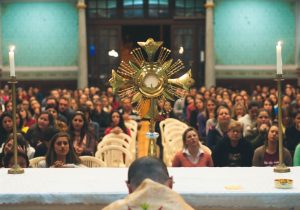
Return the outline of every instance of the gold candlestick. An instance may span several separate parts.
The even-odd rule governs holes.
[[[284,79],[282,74],[276,74],[276,78],[275,81],[277,82],[278,98],[278,118],[279,136],[278,142],[279,144],[279,164],[274,168],[274,172],[281,173],[283,173],[290,172],[290,168],[289,168],[284,164],[283,159],[283,141],[282,122],[282,104],[281,83]]]
[[[12,108],[13,126],[13,138],[14,156],[14,163],[13,167],[8,170],[8,174],[20,174],[24,173],[24,169],[19,166],[18,163],[18,153],[17,149],[18,145],[17,142],[17,138],[16,133],[17,135],[16,124],[16,86],[15,88],[17,81],[15,76],[12,76],[10,81],[7,83],[10,83],[12,87],[12,102],[13,106]]]

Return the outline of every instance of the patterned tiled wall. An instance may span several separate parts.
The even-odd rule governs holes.
[[[215,0],[215,20],[214,24],[215,32],[215,42],[216,64],[219,65],[275,65],[276,61],[276,52],[275,47],[278,40],[283,40],[283,64],[295,64],[295,1],[289,0]]]
[[[34,67],[39,66],[77,66],[78,46],[78,17],[76,5],[75,3],[67,2],[55,2],[48,1],[44,2],[27,2],[1,3],[2,11],[1,23],[2,27],[2,44],[3,66],[8,66],[8,46],[14,44],[16,47],[15,55],[16,59],[16,66],[30,66]]]

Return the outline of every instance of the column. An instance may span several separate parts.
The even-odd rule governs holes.
[[[87,58],[87,47],[86,28],[86,20],[85,13],[86,5],[84,0],[78,0],[77,6],[78,10],[78,18],[79,16],[78,24],[79,34],[78,32],[79,38],[79,54],[78,61],[79,67],[77,81],[77,88],[81,89],[87,87],[88,85],[88,77]]]
[[[214,46],[214,32],[213,19],[214,21],[213,9],[214,5],[213,0],[207,0],[205,5],[206,11],[206,22],[205,51],[205,85],[208,89],[211,86],[216,84],[215,69],[215,65]]]
[[[300,0],[299,0],[297,1],[296,2],[296,17],[295,26],[296,32],[295,53],[295,63],[297,67],[297,69],[296,70],[298,75],[297,80],[297,85],[300,86]]]

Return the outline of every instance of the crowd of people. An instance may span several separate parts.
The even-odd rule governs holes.
[[[279,134],[277,89],[270,87],[257,85],[255,89],[250,92],[243,90],[233,90],[221,87],[201,88],[191,88],[184,98],[172,102],[160,100],[157,106],[159,115],[155,118],[158,122],[170,117],[179,119],[190,126],[183,135],[183,142],[184,148],[175,155],[173,162],[173,167],[227,166],[231,167],[240,166],[273,166],[278,164],[278,142]],[[131,135],[130,131],[125,125],[124,121],[131,120],[142,121],[133,108],[130,97],[120,100],[118,96],[114,94],[110,86],[105,90],[93,87],[78,90],[54,89],[45,95],[37,88],[24,89],[20,87],[17,90],[16,108],[17,106],[16,119],[19,160],[23,167],[29,167],[28,159],[41,156],[46,157],[45,161],[41,163],[39,167],[61,167],[68,166],[81,167],[79,156],[86,155],[94,156],[97,145],[106,134],[122,132]],[[300,89],[287,84],[282,91],[282,125],[284,149],[283,158],[286,165],[300,165]],[[11,91],[7,85],[0,92],[0,167],[10,167],[12,163],[12,138],[13,124]],[[163,144],[158,140],[161,152]]]

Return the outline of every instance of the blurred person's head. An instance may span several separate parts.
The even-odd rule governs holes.
[[[240,139],[242,138],[243,128],[242,124],[240,122],[236,121],[232,120],[234,121],[231,121],[228,127],[228,129],[227,133],[228,137],[230,140],[232,146],[233,146],[237,145]]]
[[[282,108],[289,107],[291,103],[291,97],[287,95],[284,95],[282,99]]]
[[[127,185],[129,192],[130,193],[134,192],[137,187],[146,179],[150,179],[154,181],[172,188],[173,182],[173,178],[169,176],[169,174],[166,166],[160,159],[153,157],[141,157],[143,158],[136,159],[129,167],[128,172],[128,176]]]
[[[2,132],[8,133],[12,132],[13,128],[13,120],[11,112],[4,111],[6,112],[3,112],[0,118],[0,123],[1,123],[0,127]]]
[[[54,118],[52,114],[46,111],[45,111],[41,112],[41,113],[38,118],[37,123],[38,128],[42,130],[46,130],[48,128],[52,126],[54,126],[55,123]]]
[[[248,104],[248,112],[251,119],[254,120],[256,119],[258,114],[259,108],[259,104],[255,101],[250,101]]]
[[[25,152],[23,153],[27,154],[27,150],[28,144],[26,140],[22,134],[17,132],[16,137],[18,148],[18,152]],[[14,150],[14,137],[12,133],[8,136],[8,137],[3,146],[3,151],[2,151],[4,155],[10,152],[13,152]]]
[[[278,142],[279,130],[279,129],[277,124],[272,124],[269,129],[267,133],[267,139],[265,143],[267,145],[272,144],[276,144]]]
[[[271,119],[270,114],[267,110],[263,109],[260,109],[258,112],[258,114],[256,120],[257,125],[258,129],[262,124],[270,125],[271,123]]]
[[[62,96],[59,100],[58,107],[58,111],[62,113],[65,113],[69,107],[69,100],[67,98],[63,97]]]
[[[26,154],[22,152],[18,152],[17,159],[17,164],[22,168],[28,168],[29,166],[29,160],[27,154]],[[3,158],[3,166],[6,168],[11,168],[13,167],[15,162],[14,157],[14,153],[12,152],[8,152]]]
[[[126,97],[126,99],[125,97],[122,101],[122,106],[126,113],[127,112],[128,112],[132,110],[132,108],[131,99]]]
[[[8,100],[10,101],[6,101],[5,104],[5,111],[12,112],[13,106],[13,105],[12,101]]]
[[[53,118],[57,120],[58,118],[58,110],[56,106],[52,104],[48,105],[47,105],[45,109],[45,111],[50,112],[48,113],[52,114]]]

